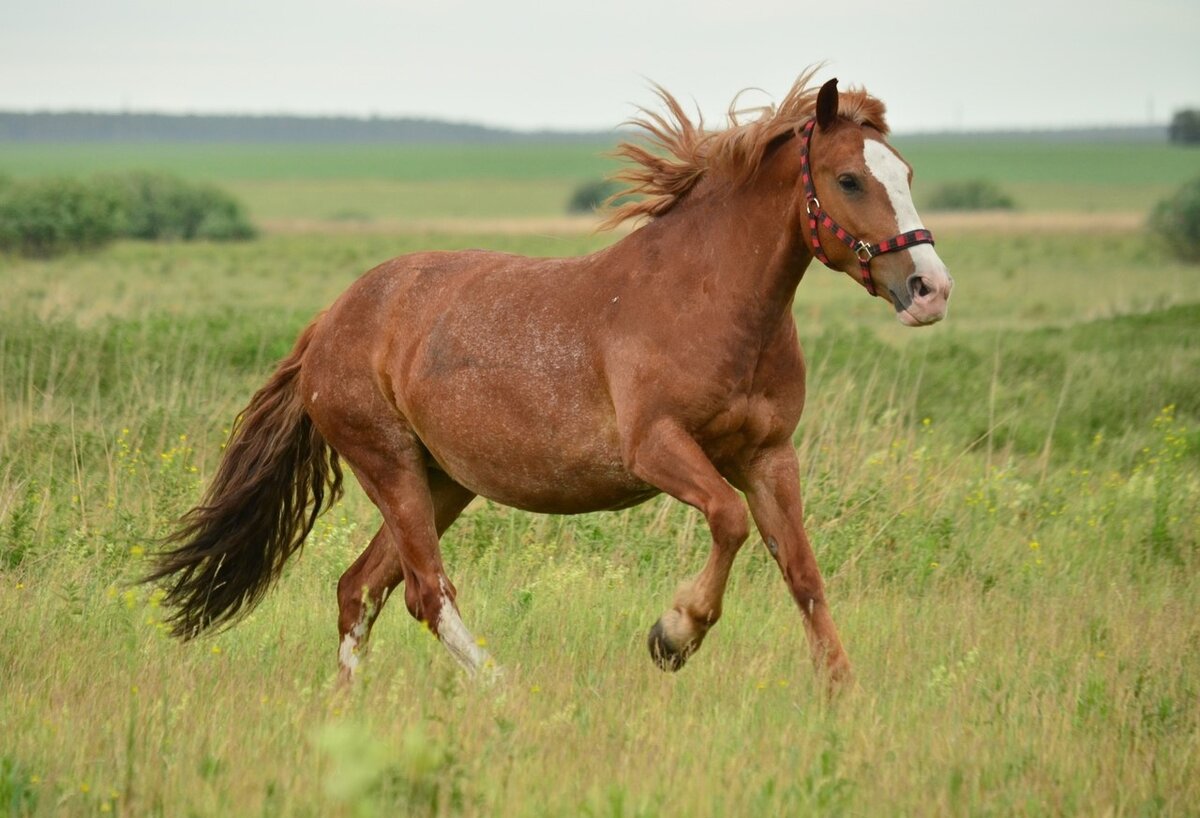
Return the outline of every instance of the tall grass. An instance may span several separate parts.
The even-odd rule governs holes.
[[[13,268],[13,298],[0,314],[0,804],[20,814],[235,815],[410,815],[1185,814],[1199,801],[1200,627],[1194,615],[1200,522],[1200,349],[1193,340],[1200,307],[1111,300],[1125,279],[1184,275],[1125,237],[1098,263],[1057,236],[1033,240],[1021,251],[1056,268],[1046,314],[1029,314],[1026,291],[986,277],[1005,242],[958,236],[960,320],[895,342],[869,331],[890,318],[847,280],[809,273],[797,307],[810,365],[810,404],[798,435],[808,522],[860,686],[830,703],[813,682],[799,616],[767,553],[752,540],[736,564],[722,621],[682,673],[663,676],[645,655],[644,632],[707,554],[707,532],[698,514],[663,497],[621,513],[562,518],[528,515],[479,501],[451,528],[443,547],[466,620],[509,671],[498,687],[472,688],[440,646],[395,603],[383,612],[360,682],[347,697],[334,695],[336,579],[372,535],[379,517],[357,490],[326,516],[265,604],[237,628],[184,646],[165,636],[158,592],[127,585],[172,519],[197,500],[234,415],[314,310],[367,262],[343,242],[270,239],[265,247],[113,247],[92,262],[110,275],[94,312],[41,279],[77,275],[58,262],[23,262]],[[357,253],[383,252],[375,238]]]

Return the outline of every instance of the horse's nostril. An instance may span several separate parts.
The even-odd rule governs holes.
[[[910,292],[914,297],[927,297],[933,293],[933,290],[922,276],[915,274],[909,277],[908,283]]]

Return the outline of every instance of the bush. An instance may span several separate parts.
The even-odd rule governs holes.
[[[211,207],[197,226],[195,238],[213,241],[238,241],[251,239],[257,236],[257,231],[245,217],[239,204],[232,200],[226,200],[219,205]]]
[[[0,188],[0,249],[18,252],[25,255],[45,257],[73,250],[87,250],[103,245],[118,234],[120,222],[120,202],[112,193],[81,181],[64,178],[52,178],[11,184]]]
[[[995,183],[985,179],[975,179],[945,183],[935,188],[928,199],[927,206],[933,210],[1011,210],[1016,208],[1012,198],[1002,191]]]
[[[0,178],[0,249],[32,256],[44,256],[96,248],[117,237],[151,240],[170,239],[242,240],[256,235],[240,204],[225,192],[211,186],[197,186],[167,175],[135,172],[129,174],[100,176],[86,182],[72,179],[45,179],[14,183]]]
[[[1176,112],[1169,127],[1169,142],[1185,145],[1193,145],[1200,144],[1200,109],[1185,109]]]
[[[573,193],[567,205],[568,213],[593,213],[600,209],[610,198],[620,193],[624,188],[623,183],[610,179],[600,179],[585,182],[578,186]],[[618,206],[630,200],[632,196],[619,196],[612,202],[612,206]]]
[[[1151,230],[1161,238],[1178,258],[1190,262],[1200,262],[1200,176],[1179,188],[1173,196],[1158,203],[1152,213],[1150,219]]]
[[[168,239],[192,240],[198,238],[220,240],[252,238],[255,233],[238,202],[224,192],[209,186],[196,186],[178,178],[163,174],[133,172],[124,175],[99,177],[95,182],[113,193],[121,203],[121,235],[145,240]]]

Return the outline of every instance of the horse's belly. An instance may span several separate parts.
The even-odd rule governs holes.
[[[444,454],[437,458],[451,477],[477,494],[507,506],[540,513],[569,514],[624,508],[637,504],[657,494],[657,490],[638,480],[618,465],[587,463],[543,463],[531,468],[528,460],[481,461],[475,458],[469,460]]]
[[[622,461],[615,421],[604,400],[587,388],[582,379],[523,385],[518,391],[502,379],[472,378],[470,389],[462,388],[467,379],[449,378],[435,384],[423,383],[419,396],[406,409],[416,432],[440,466],[451,478],[478,494],[509,506],[545,513],[572,513],[626,507],[653,496],[657,491],[631,474]]]
[[[457,482],[478,494],[505,505],[542,513],[576,513],[627,507],[652,496],[658,492],[628,472],[616,451],[610,451],[596,439],[563,441],[545,437],[531,439],[519,436],[510,426],[494,436],[470,435],[445,439],[438,435],[422,434],[422,439],[441,468]]]

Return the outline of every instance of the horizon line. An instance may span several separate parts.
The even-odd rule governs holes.
[[[626,122],[609,127],[531,126],[497,125],[474,120],[456,119],[424,114],[407,114],[301,113],[285,111],[176,111],[145,109],[63,108],[14,108],[0,107],[0,116],[55,116],[154,117],[166,119],[263,120],[298,120],[310,122],[349,122],[365,124],[382,123],[414,123],[440,125],[512,135],[617,136],[637,129]],[[1170,128],[1170,119],[1147,122],[1094,122],[1089,124],[949,125],[893,131],[892,136],[949,136],[979,134],[1065,133],[1084,131],[1163,130]]]

